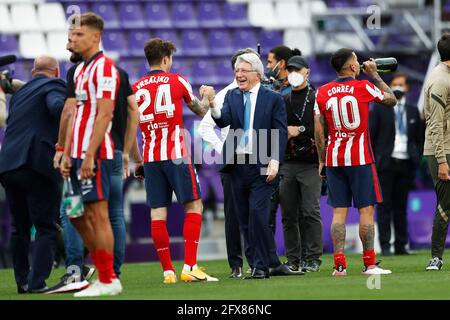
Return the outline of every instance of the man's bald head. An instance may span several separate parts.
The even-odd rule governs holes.
[[[53,57],[46,55],[42,55],[37,57],[34,61],[34,63],[32,73],[33,76],[37,74],[41,74],[45,75],[49,77],[59,77],[59,64],[57,60]]]

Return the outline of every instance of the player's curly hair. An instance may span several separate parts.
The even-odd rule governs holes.
[[[159,38],[153,38],[148,41],[145,45],[144,50],[146,58],[150,66],[152,66],[160,64],[164,57],[170,57],[176,50],[176,46],[172,42],[163,40]]]

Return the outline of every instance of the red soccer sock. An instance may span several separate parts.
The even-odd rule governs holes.
[[[116,277],[113,268],[113,253],[107,251],[103,249],[97,249],[94,256],[95,256],[95,264],[97,268],[100,282],[108,284],[112,282],[112,280]]]
[[[184,232],[185,250],[185,264],[191,266],[191,267],[197,264],[197,251],[200,235],[202,220],[202,215],[195,213],[186,213],[183,234]]]
[[[170,240],[165,220],[156,220],[151,222],[151,226],[152,238],[164,272],[170,270],[175,271],[172,264],[170,253]]]
[[[338,254],[334,254],[334,259],[335,269],[338,269],[338,266],[341,265],[342,265],[345,270],[346,268],[346,258],[345,254],[341,253],[336,253]]]
[[[368,266],[375,265],[376,261],[376,257],[375,250],[373,249],[369,250],[364,250],[363,253],[363,261],[365,266]]]

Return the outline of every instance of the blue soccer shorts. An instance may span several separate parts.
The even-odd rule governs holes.
[[[347,208],[352,206],[352,198],[353,200],[353,207],[360,209],[383,201],[381,190],[375,166],[373,163],[369,165],[351,166],[329,167],[326,168],[328,191],[328,198],[327,203],[334,208]]]

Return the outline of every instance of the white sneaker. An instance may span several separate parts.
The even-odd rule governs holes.
[[[391,274],[392,272],[392,271],[387,269],[383,269],[376,264],[375,265],[367,266],[365,266],[362,272],[362,274],[367,275],[374,275]]]
[[[112,296],[117,295],[122,291],[122,287],[119,280],[118,279],[114,279],[110,284],[107,284],[99,282],[98,280],[94,282],[91,286],[84,290],[78,292],[74,294],[74,297],[87,297],[108,296]]]
[[[332,274],[332,276],[346,276],[347,274],[346,269],[342,266],[344,265],[339,264],[337,270],[335,267]]]

